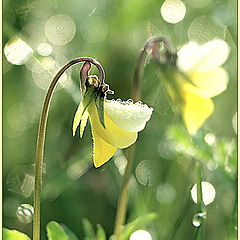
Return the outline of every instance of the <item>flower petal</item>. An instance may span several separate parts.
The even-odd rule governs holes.
[[[182,110],[182,116],[189,133],[193,136],[202,125],[205,121],[212,113],[214,109],[214,105],[211,99],[205,98],[193,92],[192,93],[192,88],[188,88],[189,84],[185,84],[183,90],[183,97],[185,102],[183,103]]]
[[[96,168],[101,166],[109,160],[115,153],[117,149],[117,148],[113,146],[105,141],[95,132],[93,127],[92,127],[93,145],[93,159],[94,165]]]
[[[74,117],[73,126],[72,128],[73,132],[73,136],[75,136],[76,130],[81,120],[83,111],[84,109],[82,102],[79,104],[79,105]]]
[[[105,112],[105,123],[106,129],[105,127],[104,129],[99,120],[97,111],[95,103],[93,101],[88,108],[88,111],[92,127],[92,131],[99,135],[103,140],[112,145],[118,148],[125,148],[131,145],[136,141],[137,137],[137,132],[129,132],[123,129],[122,129],[113,122]]]
[[[184,71],[185,72],[207,71],[211,69],[216,68],[222,65],[227,59],[229,55],[230,49],[228,45],[225,41],[216,39],[208,42],[206,44],[199,46],[195,43],[191,42],[185,45],[178,51],[178,55],[177,64],[180,70]]]
[[[88,117],[88,113],[89,112],[85,111],[82,117],[80,125],[80,138],[82,138],[84,131],[84,130],[86,126],[87,122],[89,115]]]
[[[219,67],[205,72],[197,72],[190,74],[189,75],[189,76],[198,89],[199,95],[200,93],[203,97],[210,98],[218,95],[227,89],[228,79],[228,74],[226,70],[223,68]]]
[[[140,102],[134,104],[132,101],[121,101],[120,99],[116,101],[114,100],[106,100],[105,103],[105,109],[106,113],[113,122],[121,128],[127,131],[132,132],[138,132],[144,129],[146,122],[150,119],[153,109],[148,107],[147,105]]]

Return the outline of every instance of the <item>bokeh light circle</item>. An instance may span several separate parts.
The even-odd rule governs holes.
[[[157,201],[163,204],[171,204],[173,203],[175,199],[177,194],[176,195],[176,191],[175,188],[171,185],[166,183],[167,184],[161,184],[157,189],[157,193],[156,195]]]
[[[6,44],[4,48],[4,53],[8,61],[9,62],[15,65],[20,65],[25,64],[30,55],[33,53],[33,49],[25,42],[21,39],[19,38],[16,38],[9,40]]]
[[[203,182],[205,181],[201,182],[202,188],[202,198],[205,205],[208,205],[214,201],[216,194],[215,188],[208,182]],[[191,191],[191,195],[194,202],[197,203],[197,184],[196,184],[192,187]]]
[[[49,56],[52,52],[52,46],[48,43],[40,43],[37,48],[38,53],[43,56]]]
[[[224,28],[223,26],[216,23],[212,17],[208,16],[202,16],[195,18],[190,25],[188,29],[188,37],[190,41],[194,41],[200,44],[203,44],[211,40],[216,39],[223,39],[224,35]]]
[[[140,162],[136,168],[135,172],[138,182],[146,186],[151,186],[159,182],[161,172],[159,168],[156,164],[155,161],[149,160],[144,160]]]
[[[183,20],[185,16],[186,12],[186,8],[183,2],[179,0],[167,0],[162,4],[161,9],[161,14],[164,20],[167,22],[175,24]]]
[[[99,17],[93,16],[90,18],[88,18],[88,20],[82,23],[80,27],[80,30],[84,39],[88,42],[90,43],[94,43],[103,41],[107,36],[108,32],[108,25],[106,21],[103,18]]]
[[[201,8],[205,7],[210,4],[212,0],[187,0],[187,4],[188,3],[190,7],[197,8]]]
[[[74,21],[69,16],[65,15],[54,15],[48,19],[46,24],[45,27],[45,33],[49,41],[55,44],[60,46],[65,45],[71,41],[74,37],[75,36],[76,28]]]
[[[134,231],[131,235],[129,240],[152,240],[152,238],[149,232],[145,230],[136,230],[138,231]]]
[[[237,112],[236,112],[232,120],[232,125],[235,133],[237,134],[237,129],[238,127],[237,126],[238,122],[237,124],[238,120]]]

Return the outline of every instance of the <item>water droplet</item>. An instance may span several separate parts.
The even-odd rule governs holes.
[[[129,104],[133,103],[133,100],[132,99],[128,99],[127,102]]]
[[[115,101],[121,103],[123,101],[119,98]]]
[[[202,223],[205,218],[206,220],[206,212],[202,212],[204,213],[198,213],[193,216],[192,223],[195,227],[199,227]]]
[[[16,214],[19,221],[26,224],[31,223],[33,219],[34,210],[32,206],[28,204],[21,204],[17,209],[17,210]]]

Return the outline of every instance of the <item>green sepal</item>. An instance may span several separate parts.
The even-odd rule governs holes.
[[[90,86],[88,87],[87,87],[86,91],[83,97],[82,104],[83,102],[83,109],[81,115],[82,117],[84,113],[90,104],[96,96],[97,94],[97,90],[94,86]]]
[[[95,99],[96,108],[97,108],[98,115],[100,122],[104,128],[106,128],[105,124],[104,115],[104,104],[105,94],[102,92],[100,90]]]

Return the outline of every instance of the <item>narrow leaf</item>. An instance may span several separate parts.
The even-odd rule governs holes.
[[[93,228],[91,224],[88,219],[84,218],[85,219],[82,219],[83,228],[86,238],[85,236],[85,240],[95,240],[95,233]]]
[[[101,225],[98,224],[97,227],[97,240],[106,240],[107,239],[106,236],[105,232]]]
[[[62,227],[56,222],[52,221],[47,224],[47,232],[48,240],[71,240],[71,239],[66,233]]]

